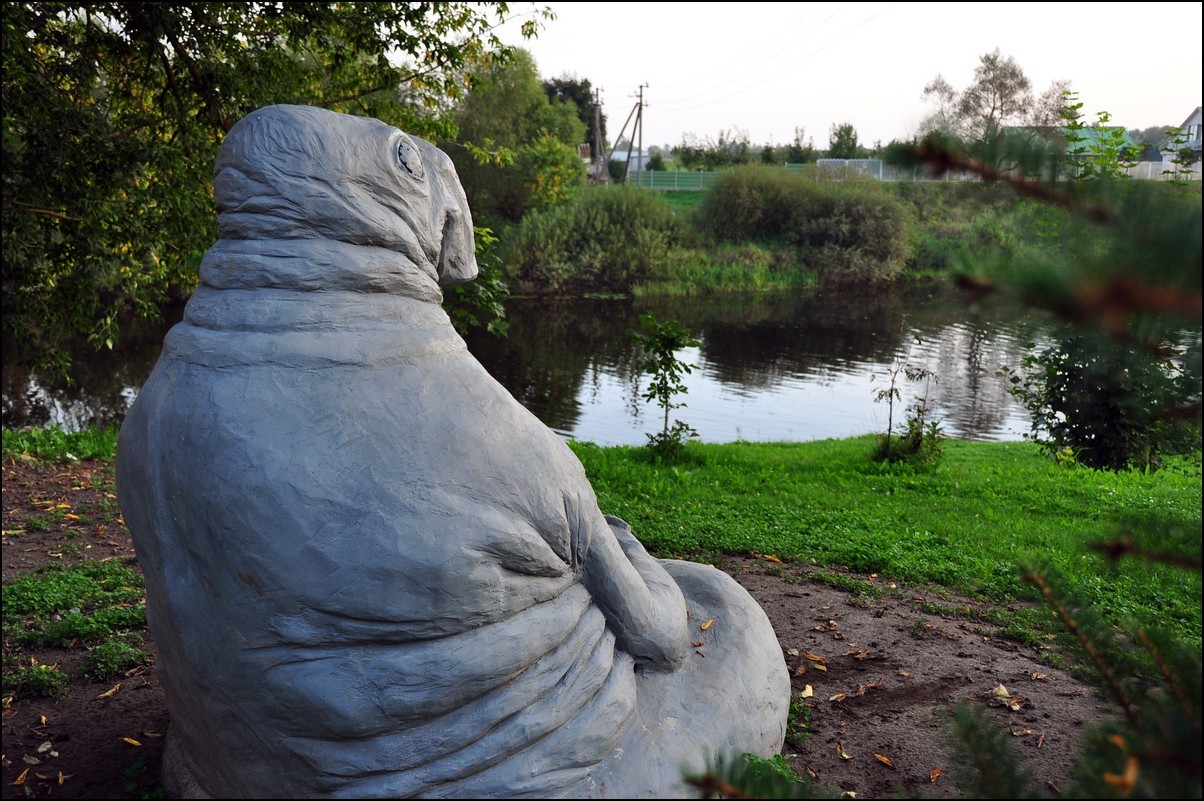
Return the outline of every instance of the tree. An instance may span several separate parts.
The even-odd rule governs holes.
[[[576,145],[584,140],[585,126],[577,116],[577,106],[562,101],[550,102],[541,82],[532,55],[519,48],[506,60],[493,63],[478,73],[472,90],[462,99],[453,116],[460,136],[446,148],[456,166],[477,223],[495,228],[519,221],[531,205],[533,187],[547,183],[530,172],[535,164],[556,164],[560,170],[560,187],[569,192],[584,181],[585,169],[577,155]],[[535,199],[534,206],[546,206],[551,198]],[[550,150],[558,143],[561,154],[552,159]],[[539,148],[542,154],[537,159],[531,148]],[[580,167],[579,172],[570,166],[573,162]]]
[[[642,397],[648,401],[656,401],[663,411],[663,426],[660,433],[648,435],[648,449],[661,458],[671,459],[679,455],[687,440],[697,436],[697,432],[684,422],[675,419],[670,426],[669,419],[671,410],[684,407],[686,403],[673,401],[674,397],[688,391],[681,377],[692,372],[693,366],[677,358],[676,351],[688,347],[698,347],[701,343],[684,327],[674,319],[660,323],[650,311],[641,315],[639,319],[642,331],[633,334],[633,338],[642,351],[641,371],[651,376],[650,382]]]
[[[804,127],[796,127],[791,144],[785,147],[785,162],[793,164],[802,164],[814,162],[816,158],[816,152],[813,140],[806,138]]]
[[[679,164],[686,170],[699,169],[710,171],[730,166],[749,163],[751,159],[751,147],[748,132],[736,129],[729,131],[720,131],[717,142],[709,137],[703,138],[689,132],[683,134],[682,143],[672,149],[672,153]]]
[[[591,83],[588,79],[580,79],[574,76],[563,75],[560,78],[545,80],[541,84],[551,103],[564,102],[574,106],[577,110],[578,117],[587,127],[583,143],[593,145],[595,141],[595,100]],[[606,118],[604,114],[598,114],[596,119],[601,123],[597,141],[606,141]]]
[[[1006,127],[1017,125],[1053,126],[1058,124],[1062,93],[1069,86],[1067,81],[1056,81],[1035,101],[1031,93],[1031,82],[1012,57],[1003,57],[997,47],[993,52],[982,55],[972,83],[960,92],[939,75],[925,87],[922,98],[936,103],[936,110],[921,125],[921,134],[940,132],[951,135],[965,142],[993,148],[997,146]]]
[[[69,374],[65,342],[82,335],[97,347],[112,346],[126,313],[155,318],[162,303],[192,291],[200,257],[218,236],[212,211],[212,166],[223,136],[245,113],[272,103],[308,104],[373,116],[428,138],[445,138],[454,131],[446,112],[482,64],[507,56],[492,27],[509,14],[509,4],[295,3],[24,3],[5,3],[3,18],[4,189],[3,212],[3,328],[35,368]],[[542,12],[534,12],[523,33],[534,34]]]
[[[1142,129],[1133,128],[1128,130],[1129,136],[1139,148],[1137,155],[1139,161],[1162,161],[1161,149],[1166,142],[1168,132],[1172,130],[1172,126],[1164,125],[1162,126],[1153,126]]]
[[[829,147],[827,157],[835,159],[857,159],[863,155],[863,150],[859,145],[857,132],[851,123],[846,122],[839,125],[833,124],[830,131]]]

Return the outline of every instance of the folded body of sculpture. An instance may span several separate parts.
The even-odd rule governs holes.
[[[580,464],[565,444],[509,395],[473,358],[441,309],[439,285],[471,279],[476,272],[470,213],[450,159],[431,145],[376,120],[298,106],[270,106],[234,126],[216,159],[215,188],[221,238],[203,258],[198,287],[122,427],[116,464],[119,500],[146,576],[148,613],[171,717],[163,779],[174,796],[662,797],[685,794],[681,773],[718,754],[771,756],[782,746],[790,691],[783,656],[765,614],[736,581],[710,566],[651,558],[621,520],[604,516]]]

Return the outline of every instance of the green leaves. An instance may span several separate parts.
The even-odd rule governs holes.
[[[376,117],[427,138],[449,138],[456,130],[446,110],[466,93],[474,72],[507,54],[492,27],[510,14],[508,4],[291,3],[283,4],[208,3],[194,4],[107,3],[6,3],[3,24],[3,156],[4,160],[3,249],[4,334],[15,338],[24,356],[40,370],[70,374],[63,344],[80,336],[99,348],[112,346],[130,313],[153,318],[166,301],[186,296],[195,285],[200,257],[217,238],[211,183],[213,162],[225,131],[251,110],[275,103],[307,104]],[[549,12],[535,10],[531,21],[549,18]]]
[[[653,377],[642,396],[645,400],[657,402],[664,412],[663,430],[658,434],[648,434],[650,450],[661,456],[670,457],[677,455],[687,439],[697,436],[697,431],[677,419],[670,427],[669,416],[671,409],[684,407],[685,403],[672,401],[674,397],[687,391],[681,377],[692,372],[693,366],[677,358],[676,351],[686,347],[696,347],[701,344],[685,328],[675,321],[657,322],[653,314],[649,312],[641,315],[639,319],[643,332],[634,332],[633,337],[644,353],[641,371]]]

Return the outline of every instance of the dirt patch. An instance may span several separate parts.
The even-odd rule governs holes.
[[[906,588],[878,577],[837,574],[838,587],[820,580],[832,571],[753,556],[728,557],[717,566],[733,575],[758,600],[770,618],[789,666],[800,726],[784,754],[799,775],[810,775],[830,789],[856,793],[856,797],[958,797],[970,794],[966,771],[960,769],[949,732],[951,708],[961,698],[986,711],[990,725],[1008,734],[1020,765],[1033,777],[1033,789],[1053,794],[1066,785],[1086,728],[1102,722],[1111,712],[1092,687],[1049,665],[1029,649],[993,635],[982,603]],[[142,646],[150,655],[150,663],[103,683],[84,680],[80,668],[85,648],[28,650],[17,654],[23,663],[56,664],[72,677],[66,697],[56,700],[5,693],[3,713],[3,797],[137,798],[155,795],[168,717],[154,668],[155,646],[148,633]],[[47,563],[114,558],[136,565],[132,543],[116,512],[111,463],[84,463],[70,466],[11,463],[3,466],[3,578],[6,583]],[[1011,700],[993,702],[988,695],[1003,684]]]

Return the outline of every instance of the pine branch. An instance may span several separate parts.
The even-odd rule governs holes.
[[[1130,724],[1136,729],[1142,729],[1142,719],[1137,715],[1135,706],[1112,673],[1103,655],[1084,631],[1068,608],[1063,604],[1050,587],[1043,574],[1029,568],[1022,568],[1023,579],[1035,586],[1074,637],[1078,640],[1099,672],[1106,687],[1114,699],[1122,708]]]

